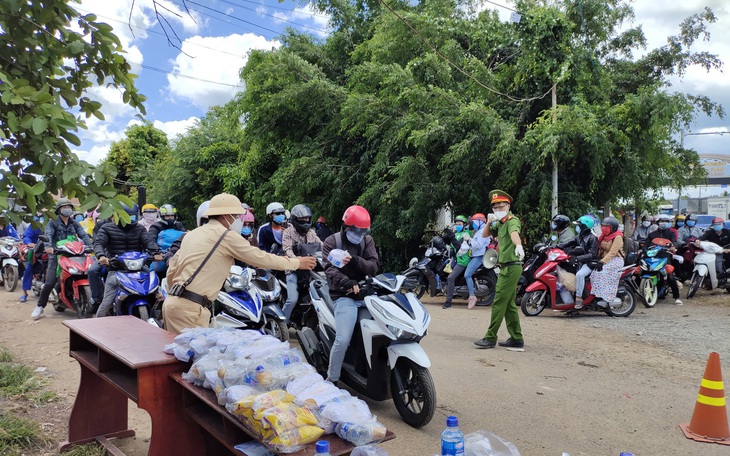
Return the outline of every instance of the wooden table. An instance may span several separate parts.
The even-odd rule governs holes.
[[[217,399],[213,391],[195,386],[183,379],[180,373],[172,373],[171,377],[181,388],[184,392],[184,403],[185,413],[201,427],[206,439],[206,451],[200,454],[223,456],[240,456],[242,453],[234,449],[235,445],[246,442],[257,440],[255,436],[233,415],[224,407],[218,404]],[[323,436],[318,440],[327,440],[330,444],[330,452],[331,456],[348,455],[354,449],[354,445],[333,434]],[[294,453],[288,453],[287,456],[314,456],[316,452],[314,442],[304,448]],[[392,431],[387,432],[384,440],[390,440],[396,437]]]
[[[81,369],[81,380],[69,421],[68,441],[61,443],[59,451],[64,451],[72,446],[96,441],[101,444],[113,455],[124,455],[121,451],[109,442],[108,438],[133,436],[136,432],[128,428],[128,400],[132,400],[150,415],[152,431],[148,455],[153,456],[174,455],[178,456],[206,454],[204,446],[205,441],[199,427],[184,414],[182,389],[174,387],[170,379],[170,374],[186,371],[190,366],[163,352],[164,346],[172,342],[175,336],[133,316],[117,316],[113,317],[63,321],[70,330],[70,355],[79,362]]]

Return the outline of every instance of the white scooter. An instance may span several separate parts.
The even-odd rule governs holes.
[[[412,293],[398,293],[406,277],[401,275],[382,274],[361,282],[360,289],[368,291],[363,293],[365,306],[358,309],[358,320],[343,364],[340,380],[372,400],[383,401],[392,398],[399,413],[405,422],[416,428],[422,427],[429,423],[433,416],[436,404],[435,387],[429,371],[430,360],[418,342],[426,335],[431,319],[426,309]],[[335,306],[329,294],[329,289],[325,279],[315,279],[310,284],[310,296],[318,317],[317,328],[305,327],[297,331],[297,336],[308,362],[316,368],[321,375],[326,376],[331,349],[335,340]]]
[[[8,236],[0,238],[0,268],[1,280],[6,290],[10,292],[14,291],[19,281],[19,265],[18,261],[20,257],[18,246],[18,240],[12,237]]]
[[[722,255],[723,247],[711,242],[705,241],[701,241],[700,246],[701,251],[694,257],[694,268],[687,294],[687,298],[690,300],[701,286],[708,290],[724,288],[730,293],[730,284],[727,279],[717,279],[716,263],[717,255]]]

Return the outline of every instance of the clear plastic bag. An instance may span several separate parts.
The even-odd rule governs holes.
[[[321,407],[330,402],[336,398],[340,398],[344,399],[352,397],[347,391],[340,389],[330,382],[322,380],[301,391],[295,396],[297,404],[317,407]]]
[[[286,391],[293,395],[296,396],[302,391],[308,388],[316,383],[323,381],[325,379],[319,374],[315,372],[294,379],[287,384]]]
[[[390,456],[388,452],[382,448],[378,446],[374,445],[366,445],[364,446],[358,446],[351,452],[351,456]]]
[[[354,423],[367,421],[374,418],[367,404],[363,401],[355,397],[349,397],[347,398],[336,398],[326,404],[320,411],[321,415],[328,419],[337,423],[350,422]]]
[[[387,430],[383,424],[374,419],[366,421],[353,423],[349,422],[339,423],[336,428],[336,432],[339,437],[352,443],[357,446],[361,446],[371,443],[382,441],[385,437]]]
[[[517,448],[510,442],[486,430],[480,430],[464,436],[465,448],[465,456],[521,456]]]
[[[252,395],[260,394],[261,391],[247,385],[236,385],[224,388],[218,396],[218,403],[224,406],[228,404],[234,404]]]

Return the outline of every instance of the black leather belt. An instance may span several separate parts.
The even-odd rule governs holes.
[[[499,264],[498,262],[497,266],[501,268],[514,265],[521,265],[524,263],[520,261],[514,261],[512,262],[503,263]]]
[[[180,297],[196,303],[204,307],[210,311],[212,307],[212,302],[208,298],[204,296],[188,290],[184,290],[179,296]]]

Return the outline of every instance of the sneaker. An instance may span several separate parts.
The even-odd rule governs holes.
[[[26,295],[21,295],[19,298],[19,302],[23,303],[27,302],[28,296]]]
[[[33,312],[32,311],[31,317],[33,320],[37,320],[40,319],[44,311],[43,307],[37,306],[36,307]]]
[[[506,341],[497,343],[499,346],[506,347],[523,348],[524,346],[524,340],[517,340],[510,338],[509,337]]]
[[[491,341],[485,338],[481,338],[473,343],[480,349],[490,349],[495,347],[496,346],[496,342],[495,341]]]
[[[683,303],[680,299],[676,299],[674,303],[676,305],[683,305]]]
[[[447,309],[451,308],[452,304],[450,303],[452,302],[446,301],[442,306],[443,309]]]
[[[468,300],[468,304],[467,308],[470,310],[474,308],[477,302],[477,300],[476,296],[470,296]]]

